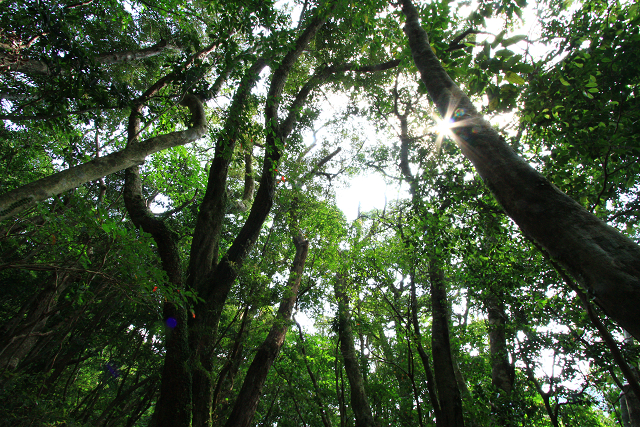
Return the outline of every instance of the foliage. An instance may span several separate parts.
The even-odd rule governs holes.
[[[123,200],[125,172],[118,172],[60,194],[0,224],[0,414],[0,425],[138,426],[151,423],[178,320],[164,314],[168,307],[179,307],[192,324],[213,317],[206,307],[212,297],[189,281],[204,202],[212,191],[219,151],[227,158],[219,242],[212,265],[223,265],[254,217],[255,192],[274,183],[268,214],[241,262],[232,263],[233,286],[222,302],[218,325],[206,324],[204,339],[213,339],[209,375],[216,392],[212,418],[215,425],[225,424],[257,348],[265,341],[283,295],[295,251],[291,237],[301,234],[311,245],[294,314],[303,325],[300,334],[293,321],[279,357],[267,377],[253,422],[260,425],[354,426],[351,392],[339,350],[334,284],[344,277],[358,358],[372,412],[379,426],[433,425],[437,411],[429,391],[429,362],[421,359],[420,348],[432,359],[432,272],[437,266],[445,277],[452,352],[468,424],[540,426],[558,425],[611,426],[620,418],[619,394],[624,378],[605,341],[582,308],[583,303],[542,252],[515,228],[445,132],[419,81],[403,31],[401,13],[388,1],[119,1],[60,2],[4,0],[0,20],[0,187],[4,192],[124,148],[129,144],[127,130],[131,112],[141,104],[141,140],[188,128],[190,118],[176,107],[186,93],[202,98],[210,130],[200,141],[151,154],[141,166],[142,202],[169,231],[181,271],[177,282],[168,268],[158,236],[137,226]],[[494,123],[512,122],[500,130],[513,148],[581,204],[637,240],[639,173],[639,9],[633,2],[543,2],[537,5],[541,36],[525,35],[520,27],[534,17],[534,8],[521,0],[417,2],[432,48],[449,73]],[[357,174],[380,174],[399,194],[383,205],[349,219],[335,200],[342,186]],[[498,360],[491,350],[489,311],[499,301],[513,389],[501,390],[491,376]],[[302,34],[318,15],[327,19],[291,67],[278,98],[269,97],[271,85]],[[592,307],[621,347],[625,362],[636,369],[640,349],[596,308]],[[230,107],[250,67],[262,59],[268,66],[237,110]],[[147,50],[159,45],[157,55],[106,62],[107,54]],[[394,68],[364,73],[363,67],[396,61]],[[196,372],[203,364],[192,357],[183,363],[186,372]],[[265,122],[265,112],[276,104],[279,123]],[[288,117],[293,121],[288,139],[278,133]],[[311,88],[304,102],[296,103],[307,86]]]

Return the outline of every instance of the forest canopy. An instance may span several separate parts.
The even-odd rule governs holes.
[[[640,426],[639,346],[640,332],[640,71],[640,11],[636,2],[588,0],[347,1],[343,0],[70,0],[0,0],[0,402],[1,426],[357,426]],[[385,204],[347,216],[336,200],[357,176],[386,184]],[[353,203],[385,190],[371,183]]]

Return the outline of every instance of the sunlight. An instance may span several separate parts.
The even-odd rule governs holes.
[[[452,118],[445,119],[435,116],[433,118],[436,123],[433,128],[434,132],[438,135],[438,137],[436,145],[439,147],[442,140],[446,137],[453,138],[452,128],[455,122]]]
[[[444,119],[434,115],[432,117],[436,124],[433,128],[434,132],[437,134],[436,143],[436,150],[439,150],[442,142],[445,137],[449,138],[459,144],[461,144],[459,132],[455,132],[455,129],[471,125],[471,119],[463,117],[468,113],[462,108],[457,108],[458,102],[451,97]],[[473,128],[471,132],[475,132]],[[463,135],[462,139],[466,139]]]

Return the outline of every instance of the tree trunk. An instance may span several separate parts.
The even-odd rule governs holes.
[[[198,317],[190,324],[197,332],[192,335],[191,346],[195,365],[193,388],[194,412],[193,427],[207,427],[211,425],[211,412],[213,389],[210,373],[212,365],[213,347],[221,314],[228,295],[242,265],[246,257],[258,238],[263,224],[272,208],[275,192],[275,170],[278,166],[286,140],[298,118],[299,110],[303,105],[310,90],[300,92],[290,107],[289,115],[281,124],[278,115],[279,104],[285,83],[295,63],[327,18],[319,15],[309,25],[296,41],[295,48],[287,53],[273,75],[265,107],[265,153],[261,180],[252,208],[245,223],[228,250],[219,263],[213,269],[210,264],[217,259],[219,234],[216,230],[223,217],[217,210],[203,212],[209,217],[203,223],[199,214],[192,245],[188,284],[192,284],[204,301],[195,306]],[[224,188],[227,182],[211,183],[219,178],[210,176],[208,185],[220,185]],[[231,156],[232,152],[225,150],[220,153]],[[201,261],[193,262],[194,257]]]
[[[469,99],[455,84],[447,74],[430,46],[427,34],[420,26],[417,12],[410,0],[402,0],[403,11],[406,17],[405,29],[416,65],[431,98],[442,115],[447,119],[453,116],[455,139],[464,154],[474,165],[480,175],[507,213],[519,226],[525,235],[532,237],[569,271],[603,309],[610,316],[637,338],[640,338],[640,310],[636,310],[640,302],[640,248],[631,240],[600,220],[558,189],[514,152],[499,134],[478,113]]]
[[[340,344],[340,348],[351,391],[351,404],[354,414],[356,427],[376,427],[364,386],[364,383],[357,356],[354,344],[354,339],[349,311],[349,304],[347,295],[345,294],[344,285],[345,279],[343,275],[339,274],[335,283],[335,292],[338,303],[338,328]]]
[[[167,325],[165,343],[166,352],[165,356],[159,397],[152,420],[153,427],[190,427],[192,399],[191,392],[192,377],[187,362],[189,357],[187,319],[186,309],[168,301],[164,303],[163,318]],[[179,289],[183,286],[182,264],[176,243],[178,238],[168,227],[164,221],[157,219],[149,209],[142,194],[142,180],[137,165],[126,170],[125,175],[124,197],[125,205],[134,225],[151,234],[156,242],[163,269],[167,273],[169,281],[175,288]],[[129,147],[136,147],[138,143],[141,104],[132,108],[128,127]],[[203,130],[206,129],[203,109],[200,101],[191,95],[190,101],[201,115]]]
[[[514,377],[512,368],[509,362],[506,342],[505,321],[506,317],[502,300],[502,296],[492,294],[487,297],[486,303],[488,316],[488,327],[491,363],[491,372],[492,384],[499,390],[508,394],[512,391]]]
[[[306,352],[304,344],[304,338],[301,326],[294,318],[294,322],[295,322],[299,332],[299,339],[300,337],[299,345],[304,363],[312,383],[314,390],[314,394],[315,400],[319,408],[321,417],[324,427],[332,427],[330,419],[321,396],[321,391],[317,381],[316,377],[311,368]]]
[[[629,384],[625,384],[623,391],[625,399],[624,400],[624,405],[626,406],[629,422],[629,427],[640,427],[640,401],[635,395]],[[623,404],[621,401],[621,405]]]
[[[411,277],[411,300],[412,322],[414,329],[415,339],[426,377],[426,385],[430,402],[433,408],[437,426],[441,424],[440,406],[435,386],[435,381],[431,367],[429,357],[423,346],[418,317],[418,310],[414,275],[412,272]]]
[[[294,305],[296,301],[309,246],[309,242],[299,235],[294,238],[294,244],[296,248],[296,253],[291,270],[287,288],[284,293],[275,321],[267,337],[258,350],[250,366],[232,411],[225,425],[227,427],[249,427],[258,405],[263,387],[270,368],[278,355],[285,339]]]
[[[449,329],[449,312],[444,274],[443,270],[432,264],[430,271],[432,314],[432,348],[435,379],[439,399],[441,418],[438,423],[438,427],[464,427],[464,422],[462,410],[462,402],[456,378],[451,351]]]
[[[413,394],[411,378],[408,374],[409,368],[399,366],[393,369],[394,375],[398,384],[399,416],[400,426],[411,426],[415,424],[412,416],[413,404]],[[394,355],[393,351],[384,332],[383,324],[379,324],[378,327],[379,342],[383,352],[384,358],[389,361],[396,360],[401,363],[403,356],[402,354]],[[395,320],[395,329],[396,337],[402,337],[401,325],[400,320]],[[412,350],[408,347],[406,357],[408,361],[411,357],[409,353]]]

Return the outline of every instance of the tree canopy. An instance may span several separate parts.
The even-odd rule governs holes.
[[[586,0],[572,2],[509,0],[411,2],[316,0],[265,1],[87,0],[3,0],[0,12],[0,407],[0,424],[16,426],[363,426],[640,426],[639,346],[640,328],[639,166],[640,146],[640,12],[635,2]],[[391,191],[385,204],[348,217],[336,199],[356,176],[381,177]],[[366,192],[384,192],[372,184]]]

